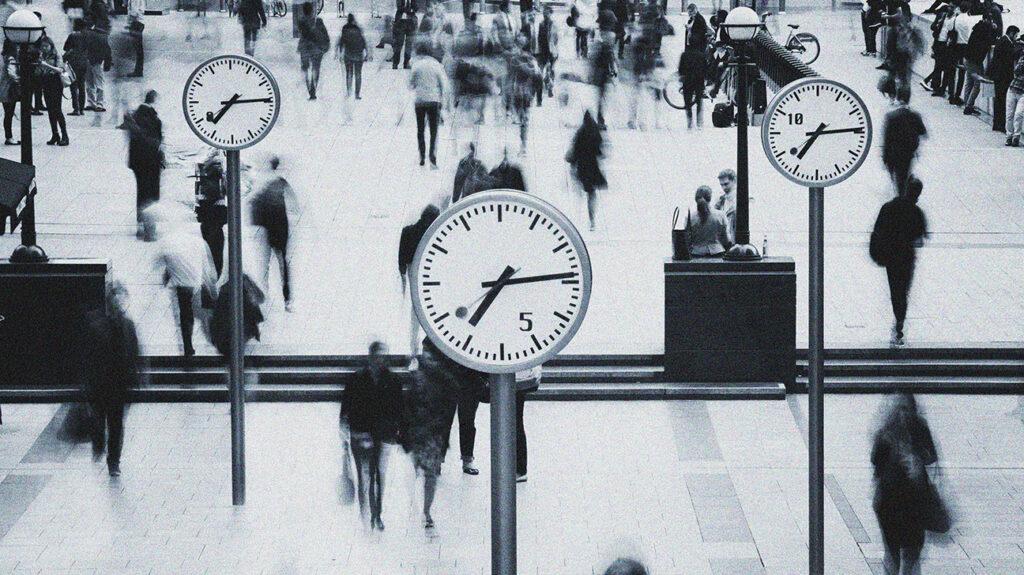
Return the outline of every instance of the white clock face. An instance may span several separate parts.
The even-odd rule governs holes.
[[[450,357],[468,367],[491,373],[508,373],[538,365],[567,345],[583,320],[589,300],[591,281],[590,259],[578,232],[562,214],[545,202],[524,193],[504,190],[478,193],[454,205],[435,221],[420,243],[412,266],[413,304],[423,328],[434,343]]]
[[[794,182],[810,187],[824,187],[838,183],[853,174],[865,160],[870,150],[872,131],[870,116],[864,103],[857,94],[842,84],[821,78],[809,78],[786,86],[769,105],[762,128],[762,139],[766,154],[778,170]]]
[[[263,138],[275,124],[280,108],[280,94],[276,81],[266,68],[253,59],[238,55],[217,56],[200,65],[187,80],[183,95],[183,105],[187,122],[193,131],[208,144],[221,149],[237,150],[251,146]]]

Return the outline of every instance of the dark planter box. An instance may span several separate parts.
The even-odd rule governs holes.
[[[794,261],[790,258],[773,257],[753,262],[733,262],[712,258],[665,262],[665,334],[664,377],[668,382],[763,382],[793,384],[795,379],[795,333],[796,279]]]
[[[107,260],[69,259],[36,264],[13,264],[0,259],[0,385],[6,388],[37,387],[65,388],[76,385],[79,361],[76,344],[80,321],[84,312],[104,305],[109,279],[109,264]]]

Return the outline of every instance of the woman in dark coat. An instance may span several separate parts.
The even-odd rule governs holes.
[[[68,146],[69,142],[65,117],[62,111],[63,91],[64,87],[61,79],[62,61],[53,41],[44,31],[35,46],[39,53],[39,57],[34,80],[42,90],[51,130],[51,138],[46,144],[51,145]]]
[[[267,22],[266,14],[262,0],[241,0],[238,11],[238,17],[243,27],[244,39],[244,49],[246,54],[250,56],[254,56],[255,46],[259,29],[266,26]]]
[[[582,124],[575,134],[570,150],[565,159],[570,165],[574,177],[587,196],[587,204],[590,230],[594,231],[596,227],[596,191],[607,187],[607,181],[600,168],[600,159],[603,155],[602,147],[603,141],[600,128],[589,110],[585,112]]]
[[[884,569],[892,575],[915,573],[923,543],[926,528],[933,527],[928,519],[936,514],[935,505],[941,505],[927,475],[926,466],[937,461],[936,449],[927,423],[918,411],[913,395],[904,393],[896,396],[884,414],[881,425],[875,435],[871,454],[875,487],[873,506],[882,534],[885,547]]]
[[[368,53],[366,40],[362,30],[357,22],[354,14],[350,13],[347,22],[342,28],[337,47],[338,54],[343,63],[345,69],[346,97],[351,96],[353,89],[353,82],[355,87],[355,100],[361,99],[362,67]]]
[[[301,68],[303,72],[310,100],[317,100],[316,90],[319,82],[321,64],[323,57],[330,49],[330,38],[322,18],[314,17],[311,3],[302,4],[303,16],[300,20],[299,31],[298,52],[300,56]]]
[[[374,342],[370,345],[367,365],[355,374],[345,388],[342,399],[340,414],[341,424],[349,429],[352,453],[356,464],[360,510],[365,522],[368,513],[370,528],[383,531],[384,525],[381,519],[383,490],[388,456],[387,444],[393,444],[398,441],[402,424],[402,386],[398,379],[385,364],[387,349],[382,342]]]

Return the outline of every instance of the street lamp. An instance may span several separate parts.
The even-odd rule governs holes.
[[[20,128],[21,132],[21,163],[29,166],[33,165],[32,150],[31,110],[33,54],[29,47],[43,35],[44,27],[33,11],[22,9],[11,14],[3,26],[5,38],[19,47]],[[26,205],[22,213],[21,245],[17,247],[10,258],[10,262],[19,263],[45,262],[49,260],[42,248],[36,245],[36,236],[34,206],[35,191],[33,187],[25,198]]]
[[[761,26],[760,18],[754,10],[741,6],[730,11],[723,24],[736,51],[735,65],[738,69],[737,106],[737,194],[735,244],[725,255],[725,259],[737,261],[760,260],[762,256],[750,242],[749,217],[748,134],[748,96],[749,82],[747,76],[747,69],[750,64],[747,60],[745,50],[746,46],[755,35]]]

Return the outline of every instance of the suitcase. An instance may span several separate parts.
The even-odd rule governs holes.
[[[735,118],[735,106],[731,103],[717,103],[714,108],[712,114],[712,120],[713,126],[721,128],[732,126]]]

